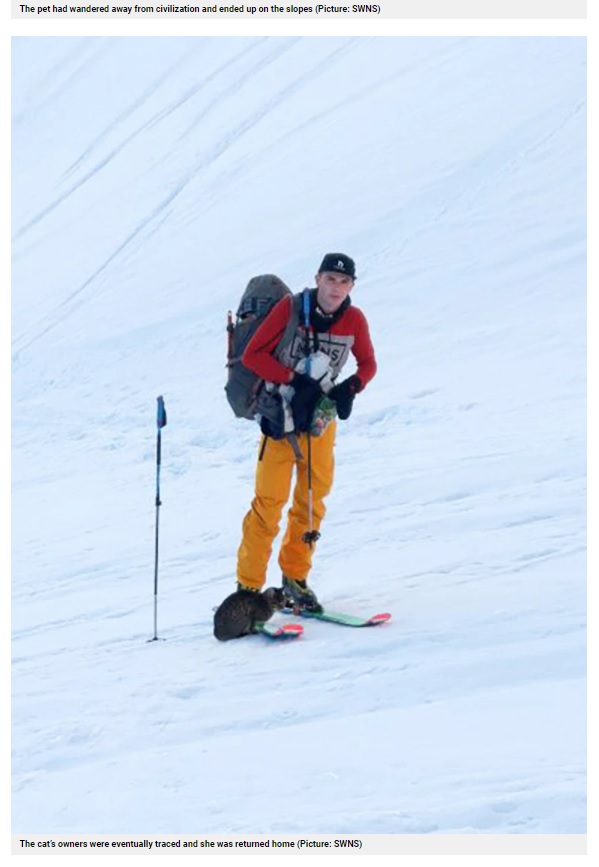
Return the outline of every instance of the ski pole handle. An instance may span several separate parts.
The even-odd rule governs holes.
[[[157,428],[160,429],[166,426],[167,422],[167,418],[163,396],[157,396]]]
[[[157,470],[156,475],[156,505],[157,507],[161,505],[160,498],[160,478],[161,456],[161,429],[167,425],[167,418],[163,396],[159,396],[157,399],[157,431],[156,454],[156,466]]]
[[[308,291],[304,289],[303,298],[303,306],[304,320],[306,335],[306,339],[305,354],[306,358],[305,365],[305,372],[309,377],[311,374],[310,341],[309,333],[310,323],[310,299]]]
[[[159,540],[159,507],[162,505],[160,497],[160,479],[161,457],[161,429],[167,425],[167,418],[163,396],[158,396],[157,401],[157,431],[156,454],[156,489],[155,504],[156,508],[155,529],[154,564],[154,632],[152,641],[158,640],[157,623],[158,587]]]

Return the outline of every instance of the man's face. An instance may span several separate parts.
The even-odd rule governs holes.
[[[325,313],[332,313],[336,311],[346,298],[354,285],[354,281],[350,276],[336,272],[324,271],[316,274],[317,298],[318,304]]]

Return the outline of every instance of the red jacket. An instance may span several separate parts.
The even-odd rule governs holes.
[[[291,314],[291,296],[286,296],[275,305],[249,342],[242,356],[242,363],[265,381],[282,384],[290,383],[293,371],[276,359],[272,354],[280,341]],[[353,337],[353,343],[350,350],[357,362],[356,373],[363,389],[375,375],[377,366],[366,317],[360,309],[350,305],[328,331],[317,336],[322,341],[329,337]]]

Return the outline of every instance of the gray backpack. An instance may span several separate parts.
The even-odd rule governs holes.
[[[227,369],[228,373],[225,389],[227,399],[236,417],[253,420],[257,414],[268,417],[272,414],[278,413],[278,404],[276,398],[264,390],[264,380],[243,365],[241,358],[250,340],[275,304],[284,297],[288,295],[293,297],[293,293],[281,279],[274,275],[268,274],[254,277],[250,280],[241,298],[234,323],[232,312],[229,310],[227,327],[228,337]],[[299,306],[293,303],[290,320],[274,353],[277,357],[282,354],[293,338],[299,322]]]

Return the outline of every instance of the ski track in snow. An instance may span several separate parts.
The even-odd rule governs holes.
[[[135,68],[128,77],[126,39],[15,41],[15,148],[13,490],[13,823],[15,833],[340,833],[585,833],[585,666],[584,51],[582,39],[325,39],[142,39],[135,43]],[[232,590],[240,524],[252,496],[257,429],[233,419],[223,399],[224,315],[254,272],[275,271],[301,289],[325,249],[347,249],[359,262],[355,301],[369,315],[380,371],[338,433],[336,480],[315,561],[313,585],[331,609],[364,614],[392,611],[392,621],[376,628],[352,629],[303,619],[303,638],[284,644],[258,637],[222,644],[212,637],[212,609]],[[159,640],[151,643],[156,398],[164,393],[170,422],[163,432]],[[44,142],[38,164],[27,158],[30,138]],[[275,798],[267,781],[292,766]],[[82,88],[95,95],[94,117],[83,111]],[[101,84],[108,72],[123,83],[117,94]],[[280,580],[274,551],[268,583]]]
[[[67,317],[72,310],[72,302],[93,285],[100,274],[113,264],[137,237],[157,220],[197,176],[202,170],[211,165],[225,153],[232,142],[237,142],[247,130],[258,124],[262,118],[287,99],[312,76],[318,76],[328,68],[331,58],[327,58],[323,63],[297,81],[282,90],[262,107],[229,131],[226,137],[214,145],[212,151],[202,157],[181,177],[163,200],[158,203],[153,212],[141,221],[130,234],[84,283],[62,301],[56,309],[36,326],[36,333],[24,342],[19,343],[19,337],[15,342],[17,349],[26,349]],[[99,164],[94,167],[81,179],[44,210],[38,214],[15,235],[16,241],[75,192],[100,170],[119,154],[120,150],[127,145],[148,127],[167,119],[169,115],[196,93],[195,88],[191,93],[131,134]],[[247,83],[245,77],[232,85],[206,108],[183,133],[184,138],[209,116],[211,108],[222,99],[232,99],[239,88]],[[279,58],[282,52],[288,50],[288,46],[281,46],[255,68],[254,73],[261,71],[264,66]],[[333,52],[332,58],[344,55],[357,40],[350,40],[350,45],[342,47]],[[229,64],[224,64],[225,72]]]

